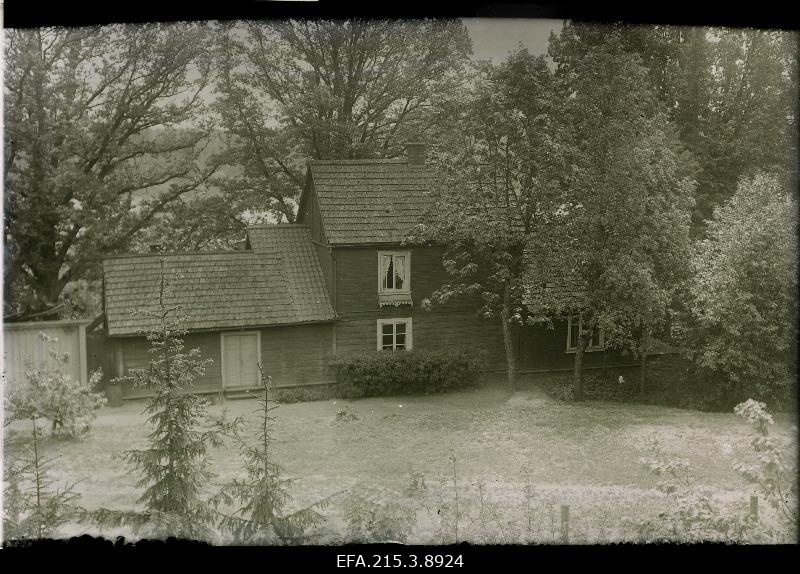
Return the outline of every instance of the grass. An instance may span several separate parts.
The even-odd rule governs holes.
[[[444,395],[321,401],[283,405],[275,413],[275,454],[289,475],[298,479],[292,492],[298,507],[343,490],[325,512],[328,517],[321,540],[340,541],[344,528],[339,501],[350,492],[375,492],[379,496],[402,499],[418,508],[416,526],[408,542],[430,543],[447,542],[436,500],[453,500],[453,454],[457,461],[460,537],[477,542],[486,541],[486,520],[477,521],[481,480],[485,509],[494,509],[492,541],[553,541],[558,537],[560,504],[570,504],[570,540],[577,543],[631,540],[627,520],[651,519],[667,507],[664,497],[654,489],[655,481],[638,463],[644,441],[655,434],[666,452],[689,460],[697,481],[745,511],[751,490],[732,470],[734,459],[748,456],[747,426],[732,414],[706,413],[655,406],[597,402],[559,403],[530,389],[512,394],[495,387]],[[112,456],[126,449],[144,447],[147,430],[140,402],[101,410],[91,434],[80,441],[47,440],[45,454],[58,456],[53,475],[57,482],[80,481],[76,488],[85,508],[133,509],[138,493],[130,467]],[[228,481],[241,473],[237,452],[222,447],[212,451],[218,481]],[[210,407],[210,412],[254,417],[255,401],[240,400]],[[15,423],[6,430],[6,455],[13,456],[29,431]],[[411,472],[422,473],[429,497],[410,499],[405,493]],[[526,513],[525,487],[528,475],[534,490],[530,533]],[[338,422],[336,414],[348,404],[359,420]],[[775,431],[788,437],[791,430],[788,418],[779,416]],[[67,536],[87,532],[77,525],[63,532]]]

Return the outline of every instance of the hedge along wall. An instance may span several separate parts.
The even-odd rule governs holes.
[[[447,392],[467,388],[476,384],[480,373],[484,368],[482,353],[462,350],[431,351],[382,352],[378,350],[357,355],[337,358],[334,364],[337,377],[336,394],[342,398],[421,393],[426,394]]]

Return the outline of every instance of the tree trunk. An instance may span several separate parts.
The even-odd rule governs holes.
[[[590,333],[591,332],[585,331],[579,335],[574,360],[574,378],[573,382],[574,400],[579,401],[583,401],[582,366],[585,350],[588,344]]]
[[[516,389],[516,358],[515,347],[510,322],[511,310],[509,305],[504,305],[501,313],[503,334],[508,373],[507,378],[509,388],[513,393]]]
[[[646,374],[647,356],[647,330],[643,328],[641,338],[640,360],[641,364],[640,369],[640,390],[639,388],[640,397],[644,397],[645,393]]]

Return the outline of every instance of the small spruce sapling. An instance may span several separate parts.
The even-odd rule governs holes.
[[[263,397],[258,399],[259,428],[254,441],[248,433],[242,433],[238,426],[231,435],[235,441],[244,460],[245,478],[235,480],[224,486],[215,499],[215,505],[238,505],[233,514],[224,514],[219,524],[222,530],[231,534],[237,544],[291,544],[304,542],[306,531],[322,522],[324,518],[318,510],[324,507],[331,497],[316,502],[310,506],[289,513],[285,509],[291,498],[289,491],[294,481],[283,477],[283,468],[275,461],[271,451],[274,417],[270,412],[279,407],[271,404],[270,393],[272,386],[271,377],[266,377],[259,363],[260,380],[264,390]]]
[[[137,502],[145,506],[143,511],[117,511],[101,509],[91,514],[100,528],[128,526],[137,534],[141,533],[158,538],[174,537],[205,540],[213,539],[217,513],[210,500],[203,499],[201,492],[212,477],[208,452],[209,446],[221,446],[224,435],[238,424],[238,419],[228,423],[223,419],[212,419],[207,412],[208,400],[191,392],[195,377],[203,375],[210,359],[203,360],[199,349],[184,350],[183,337],[187,331],[180,328],[179,306],[169,304],[169,291],[164,272],[164,260],[162,256],[160,284],[156,310],[141,312],[156,324],[146,335],[150,345],[151,361],[146,369],[131,369],[129,376],[119,379],[131,381],[135,387],[144,387],[153,393],[146,401],[145,412],[152,429],[147,438],[147,448],[126,451],[119,456],[134,466],[140,477],[136,485],[144,489]]]
[[[60,527],[81,514],[83,510],[73,502],[80,496],[74,492],[75,484],[67,485],[63,489],[54,488],[50,473],[53,459],[48,459],[43,456],[40,440],[39,418],[35,412],[28,417],[32,424],[32,433],[30,443],[26,445],[27,456],[14,460],[9,460],[4,466],[3,529],[5,541],[19,541],[27,539],[40,539],[54,536]]]

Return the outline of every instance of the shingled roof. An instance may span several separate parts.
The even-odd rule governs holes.
[[[330,244],[397,243],[402,241],[408,231],[421,221],[423,213],[434,204],[433,199],[426,194],[433,177],[433,170],[427,165],[408,164],[405,160],[338,160],[314,161],[309,164],[310,174],[318,199],[327,240]]]
[[[538,262],[534,263],[532,254],[526,252],[525,256],[526,262],[524,274],[525,291],[523,301],[527,305],[533,308],[538,308],[542,306],[576,310],[583,308],[587,302],[587,295],[584,282],[580,276],[577,268],[563,263],[554,261],[543,264]]]
[[[335,318],[321,270],[310,240],[310,232],[306,226],[289,225],[251,226],[248,231],[250,249],[239,251],[133,255],[109,258],[104,261],[104,305],[110,336],[136,334],[156,326],[156,320],[146,315],[156,311],[161,273],[161,260],[168,287],[168,305],[180,305],[185,319],[182,326],[190,330],[250,327],[325,321]]]

